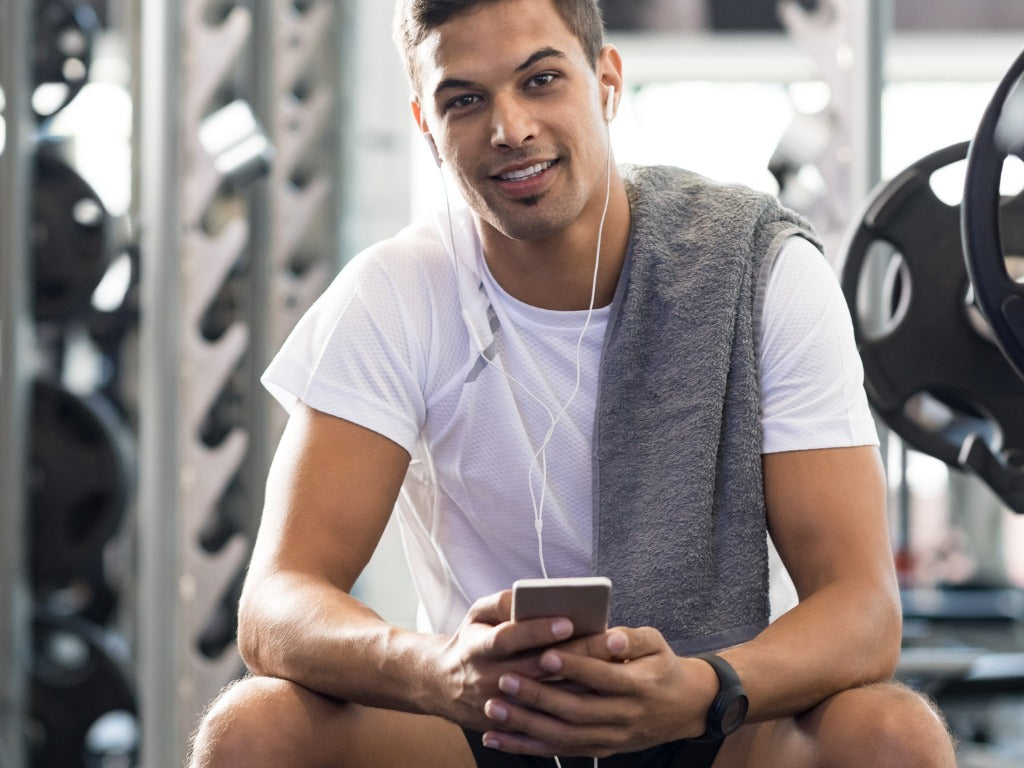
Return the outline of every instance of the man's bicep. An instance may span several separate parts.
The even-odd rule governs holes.
[[[249,575],[288,571],[325,578],[338,587],[349,590],[376,547],[389,518],[410,461],[409,452],[388,438],[358,425],[321,412],[299,403],[292,412],[272,463],[268,479],[265,506]]]
[[[879,454],[874,445],[766,454],[763,458],[765,488],[769,530],[780,555],[796,586],[801,600],[821,589],[844,580],[856,580],[870,588],[895,589],[893,562],[887,522],[885,481]]]

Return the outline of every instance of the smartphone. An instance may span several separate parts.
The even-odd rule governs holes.
[[[607,629],[612,581],[606,577],[572,577],[544,579],[523,579],[513,582],[512,620],[546,617],[565,617],[571,620],[574,628],[574,637],[598,633]]]

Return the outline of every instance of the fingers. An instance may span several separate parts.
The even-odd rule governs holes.
[[[544,697],[551,686],[534,682],[542,677],[555,678],[571,682],[583,689],[597,692],[605,696],[616,695],[625,696],[634,695],[638,688],[650,683],[649,678],[663,673],[663,669],[677,663],[677,658],[663,638],[656,630],[646,628],[636,629],[616,628],[604,634],[570,642],[543,651],[536,661],[543,675],[528,675],[534,680],[528,680],[511,672],[498,681],[502,691],[510,696],[518,697],[529,706],[550,711],[547,704],[538,698],[522,698],[526,696]],[[626,662],[636,662],[650,657],[651,663],[638,666]]]
[[[488,624],[493,626],[511,620],[511,590],[504,591],[482,597],[473,603],[467,614],[467,620],[474,623]]]
[[[670,650],[661,633],[650,627],[636,628],[616,627],[601,634],[585,637],[559,646],[558,650],[566,655],[571,654],[606,661],[629,661]]]
[[[473,604],[467,615],[466,623],[486,625],[486,632],[476,634],[479,642],[478,651],[485,659],[506,659],[526,651],[539,649],[563,642],[572,636],[573,626],[569,620],[561,617],[532,619],[516,622],[510,621],[511,601],[511,592],[507,590],[480,599]]]
[[[679,660],[657,630],[617,628],[600,635],[569,641],[543,651],[535,658],[542,675],[522,674],[517,670],[506,671],[498,680],[499,695],[486,700],[484,713],[494,725],[487,735],[493,746],[506,751],[531,754],[597,755],[619,751],[626,744],[646,743],[651,725],[651,713],[663,710],[668,699],[667,690],[675,691],[679,686]],[[662,730],[672,731],[674,725],[670,722]]]
[[[543,697],[546,711],[539,711],[524,703],[505,699],[490,699],[485,706],[485,713],[494,726],[484,736],[485,745],[505,751],[518,753],[602,756],[615,751],[608,746],[619,742],[624,731],[620,711],[621,703],[603,702],[592,695],[583,697],[561,690],[553,683],[539,683],[550,694]]]
[[[541,649],[564,641],[571,636],[573,628],[571,622],[564,618],[544,618],[515,622],[507,622],[495,628],[490,640],[490,646],[486,651],[491,658],[507,658],[526,651]]]

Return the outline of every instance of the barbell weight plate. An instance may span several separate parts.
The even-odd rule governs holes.
[[[122,713],[133,718],[137,713],[136,698],[124,670],[126,663],[109,633],[83,618],[38,611],[33,619],[32,634],[33,649],[29,691],[29,713],[27,733],[28,751],[32,768],[85,768],[87,756],[87,737],[95,724],[110,713]]]
[[[53,383],[37,379],[32,392],[31,437],[29,477],[31,554],[30,565],[33,582],[42,586],[57,584],[76,576],[93,562],[119,527],[127,504],[132,474],[129,436],[111,407],[100,397],[80,397]]]
[[[1024,385],[996,346],[974,329],[967,304],[969,284],[960,239],[960,206],[943,202],[931,187],[932,174],[967,157],[967,141],[929,154],[874,191],[867,201],[863,216],[850,231],[842,257],[841,284],[854,319],[854,329],[865,372],[865,385],[869,400],[884,422],[914,448],[958,468],[964,441],[977,434],[999,456],[1019,456],[1024,450]],[[891,270],[895,283],[886,299],[900,306],[883,332],[874,332],[860,308],[869,303],[863,276],[873,248],[890,246],[903,259],[899,270]],[[1024,254],[1024,195],[1003,202],[1003,237],[1008,246]]]
[[[90,311],[93,295],[110,264],[109,243],[110,217],[97,193],[75,170],[57,158],[38,153],[36,158],[32,211],[32,270],[34,315],[37,321],[66,323],[83,317]]]
[[[47,579],[44,583],[37,579],[33,585],[33,596],[36,604],[63,615],[77,615],[100,625],[106,625],[113,619],[118,608],[120,595],[118,588],[124,574],[119,571],[112,571],[103,552],[99,552],[93,560],[77,565],[75,575],[60,579]]]
[[[78,0],[50,0],[37,3],[34,20],[35,42],[33,49],[33,71],[35,91],[31,102],[37,121],[51,117],[69,104],[87,83],[95,39],[100,26],[98,17],[92,6]]]
[[[999,85],[983,116],[969,150],[962,211],[962,245],[967,269],[976,293],[977,302],[993,331],[998,345],[1017,372],[1024,380],[1024,287],[1011,276],[1006,267],[1006,256],[1024,256],[1024,250],[1020,243],[1006,237],[1006,228],[1024,228],[1024,216],[1018,207],[1012,211],[1000,204],[1000,185],[1003,167],[1009,152],[996,141],[996,132],[1008,98],[1024,77],[1024,52],[1011,67]]]

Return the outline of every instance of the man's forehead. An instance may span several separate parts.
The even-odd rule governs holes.
[[[416,54],[424,95],[430,92],[436,83],[451,78],[472,81],[488,76],[515,73],[539,51],[546,50],[560,53],[563,58],[586,62],[586,57],[580,43],[550,2],[530,0],[500,0],[493,3],[485,3],[463,14],[457,15],[430,31],[416,48]],[[516,6],[522,6],[522,12],[514,12]]]

